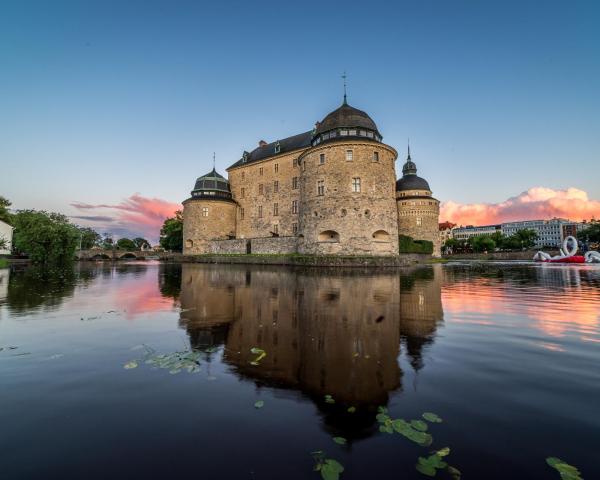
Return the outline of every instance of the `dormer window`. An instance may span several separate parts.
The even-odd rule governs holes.
[[[280,153],[281,148],[280,143],[278,140],[275,145],[275,154]]]
[[[249,153],[246,151],[243,152],[242,161],[244,163],[246,163],[248,159]]]

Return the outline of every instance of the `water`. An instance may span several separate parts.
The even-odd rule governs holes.
[[[546,456],[557,456],[578,467],[586,479],[600,478],[600,466],[596,460],[600,438],[600,269],[596,266],[571,266],[512,264],[452,264],[379,272],[365,271],[132,263],[79,265],[72,271],[46,273],[29,267],[0,271],[0,473],[6,479],[53,478],[117,479],[194,477],[205,479],[319,479],[310,452],[321,449],[346,467],[341,479],[425,479],[414,469],[417,459],[445,446],[451,448],[447,461],[461,471],[463,479],[560,478],[545,462]],[[428,426],[434,442],[430,447],[419,446],[399,434],[379,433],[377,406],[386,406],[392,418],[416,419],[429,410],[445,421]],[[200,372],[171,374],[143,362],[152,355],[191,349],[199,352]],[[266,350],[267,355],[254,366],[253,346]],[[334,435],[348,439],[346,446],[333,443]],[[325,395],[332,395],[336,404],[325,403]],[[253,407],[257,399],[265,401],[262,409]],[[137,368],[123,368],[130,361],[137,361]],[[443,470],[436,477],[451,478]]]

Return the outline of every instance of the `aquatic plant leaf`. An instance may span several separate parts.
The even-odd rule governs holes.
[[[378,413],[388,414],[387,413],[388,411],[386,407],[380,406],[378,408]]]
[[[442,419],[436,414],[431,412],[426,412],[422,414],[423,418],[431,423],[441,423]]]
[[[324,463],[321,464],[320,472],[323,480],[335,480],[339,479],[339,475],[344,471],[344,467],[340,463],[333,459],[325,459]]]
[[[181,372],[181,370],[179,369],[172,369],[174,370],[170,370],[169,373],[175,375],[173,374],[177,374]]]
[[[333,397],[331,395],[327,394],[324,398],[326,403],[333,404],[335,403],[335,401]]]
[[[256,354],[259,355],[266,352],[264,350],[256,347],[252,347],[250,351],[252,354]]]
[[[428,427],[426,423],[424,421],[420,420],[411,420],[410,425],[415,429],[422,432],[427,431]]]
[[[556,457],[546,457],[546,463],[553,468],[558,471],[561,476],[562,480],[582,480],[581,473],[577,468],[560,459]]]
[[[126,369],[133,369],[138,367],[138,365],[137,361],[130,361],[126,363],[123,368]]]
[[[448,465],[447,468],[447,472],[451,475],[453,480],[460,480],[461,478],[461,473],[459,470],[452,466]]]
[[[352,406],[347,409],[348,414],[349,413],[354,413],[356,412],[356,408],[353,406]]]
[[[257,409],[261,409],[264,405],[264,401],[263,400],[259,400],[254,403],[254,407]]]
[[[435,468],[428,465],[424,465],[419,463],[416,466],[416,470],[423,474],[427,476],[434,477],[435,477],[436,473],[436,469]]]
[[[339,437],[333,437],[333,441],[336,443],[340,445],[345,445],[347,442],[346,438],[337,436]]]
[[[437,451],[436,454],[441,457],[443,457],[449,455],[450,451],[450,449],[448,446]]]

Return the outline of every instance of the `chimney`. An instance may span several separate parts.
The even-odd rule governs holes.
[[[267,145],[267,142],[263,140],[260,140],[258,143],[259,147],[262,147]]]

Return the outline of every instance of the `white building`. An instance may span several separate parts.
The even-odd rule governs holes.
[[[575,236],[579,230],[583,227],[583,224],[560,218],[555,218],[550,220],[533,220],[503,223],[501,227],[502,233],[506,236],[514,235],[518,230],[529,229],[535,231],[538,236],[536,242],[536,247],[560,247],[562,243],[567,236]]]
[[[8,255],[11,253],[12,249],[13,227],[4,222],[0,220],[0,239],[4,239],[7,243],[6,248],[0,248],[0,255]]]
[[[501,224],[496,225],[478,226],[455,227],[452,231],[453,238],[459,240],[467,240],[471,237],[477,236],[488,235],[489,236],[497,232],[502,232]]]

